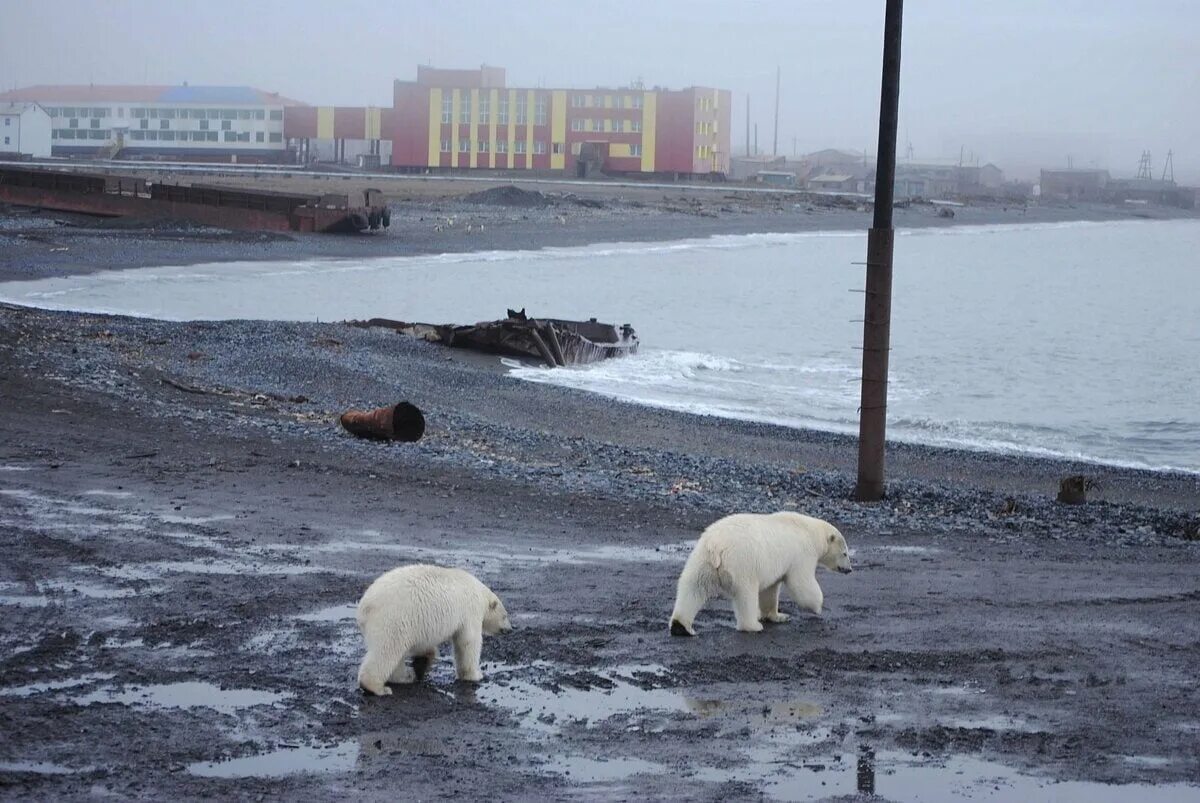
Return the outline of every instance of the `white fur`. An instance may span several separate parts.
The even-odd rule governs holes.
[[[678,582],[676,602],[671,618],[672,632],[680,636],[679,626],[689,635],[695,635],[693,624],[695,616],[713,596],[732,599],[738,630],[757,633],[763,629],[761,621],[784,622],[789,618],[778,610],[780,585],[785,585],[798,607],[820,615],[823,604],[823,593],[814,575],[817,565],[845,573],[851,570],[845,539],[836,528],[822,520],[793,512],[784,511],[771,514],[737,514],[725,517],[710,525],[702,534],[687,561]]]
[[[479,666],[483,636],[509,632],[511,627],[505,606],[488,587],[468,572],[458,569],[418,564],[396,568],[376,579],[365,592],[357,607],[356,620],[366,642],[367,651],[358,674],[359,686],[377,695],[392,694],[386,683],[412,683],[416,676],[404,660],[414,656],[425,656],[431,663],[436,659],[438,646],[449,639],[453,641],[457,678],[478,683],[482,678]]]

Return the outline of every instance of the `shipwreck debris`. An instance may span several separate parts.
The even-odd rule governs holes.
[[[381,407],[369,411],[349,410],[340,417],[340,423],[346,430],[357,437],[374,440],[416,442],[423,436],[425,429],[425,420],[421,410],[406,400],[394,405]]]
[[[1062,479],[1057,497],[1057,501],[1064,504],[1079,505],[1086,504],[1086,492],[1097,487],[1095,480],[1082,475],[1074,475]]]
[[[585,321],[529,317],[523,308],[519,312],[509,308],[507,318],[468,325],[413,323],[383,318],[348,322],[356,326],[389,328],[400,334],[434,343],[486,353],[537,359],[550,367],[588,364],[602,360],[636,353],[640,341],[631,325],[625,323],[619,327],[592,319]]]

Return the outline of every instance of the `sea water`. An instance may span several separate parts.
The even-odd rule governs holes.
[[[42,307],[123,313],[178,320],[252,318],[328,321],[379,316],[413,321],[466,323],[502,317],[507,307],[525,308],[531,316],[589,318],[635,325],[643,344],[638,356],[581,368],[553,369],[511,362],[512,374],[523,380],[564,385],[640,403],[699,413],[845,432],[856,432],[861,356],[865,233],[834,231],[716,237],[682,241],[365,259],[222,263],[110,272],[60,279],[0,284],[0,299]],[[922,443],[1083,459],[1122,465],[1200,471],[1200,220],[1138,221],[947,227],[899,231],[896,239],[888,436]]]

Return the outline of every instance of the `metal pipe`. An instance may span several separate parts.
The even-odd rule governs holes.
[[[854,497],[857,501],[875,501],[883,498],[885,490],[886,417],[894,240],[893,213],[903,0],[886,0],[874,217],[873,226],[868,235],[865,298],[858,474]]]

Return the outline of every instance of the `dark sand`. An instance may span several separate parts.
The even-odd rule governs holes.
[[[1185,799],[1199,794],[1199,778],[1200,697],[1196,693],[1200,478],[911,447],[892,449],[890,499],[874,506],[849,503],[855,443],[847,438],[638,408],[551,386],[525,384],[439,348],[345,325],[244,322],[179,324],[1,308],[0,320],[0,656],[0,796],[16,799],[78,799],[102,796],[343,799],[820,798],[872,787],[885,799],[1095,799],[1104,792],[1134,799]],[[828,608],[752,635],[736,633],[727,604],[715,604],[699,617],[697,640],[667,636],[675,580],[690,543],[707,523],[728,511],[801,508],[839,524],[855,551],[853,575],[820,574]],[[362,646],[348,608],[377,573],[417,559],[469,567],[503,596],[517,630],[484,643],[484,684],[456,684],[446,654],[423,682],[384,698],[364,697],[353,685]],[[428,413],[428,436],[413,446],[355,441],[334,423],[342,409],[409,398]],[[1080,470],[1102,481],[1086,507],[1053,503],[1058,477]],[[1118,792],[1076,782],[1143,784]]]

